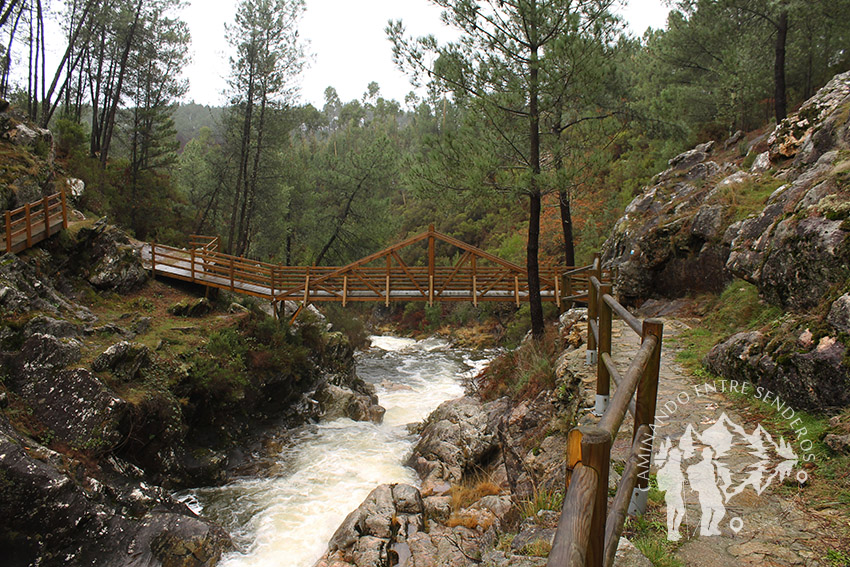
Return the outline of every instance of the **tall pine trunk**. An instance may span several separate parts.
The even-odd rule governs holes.
[[[541,190],[538,186],[538,178],[541,170],[540,161],[540,143],[538,98],[539,80],[539,71],[538,48],[532,38],[531,53],[529,64],[529,134],[530,146],[529,159],[532,172],[530,187],[529,220],[527,250],[527,263],[530,311],[532,336],[539,341],[544,335],[544,323],[539,274],[539,248],[540,220],[542,204]]]
[[[571,205],[569,195],[564,188],[559,191],[559,207],[563,234],[564,248],[564,258],[566,266],[575,266],[575,255],[573,229],[571,218]]]
[[[777,123],[784,119],[787,115],[787,104],[786,81],[785,67],[787,35],[788,29],[788,14],[787,10],[783,10],[780,14],[777,24],[777,36],[775,46],[774,77],[775,89],[774,95],[775,101],[775,115]]]

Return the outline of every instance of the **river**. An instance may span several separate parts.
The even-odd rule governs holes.
[[[462,379],[475,374],[486,364],[486,354],[473,353],[451,347],[442,339],[430,338],[422,341],[384,336],[373,336],[371,349],[357,357],[358,376],[375,386],[380,403],[387,410],[382,425],[340,419],[300,428],[279,456],[280,474],[272,477],[240,479],[224,486],[194,490],[180,496],[194,509],[221,524],[231,533],[239,550],[224,556],[221,565],[228,567],[311,567],[326,550],[328,541],[347,514],[356,508],[377,484],[403,482],[416,484],[418,480],[413,470],[402,465],[417,439],[407,431],[407,424],[421,421],[442,402],[464,395]]]

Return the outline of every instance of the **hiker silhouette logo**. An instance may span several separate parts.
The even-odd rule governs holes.
[[[727,513],[727,504],[749,486],[759,495],[774,482],[781,482],[791,475],[799,459],[790,444],[780,437],[778,443],[760,424],[750,433],[723,413],[714,423],[699,433],[690,423],[677,441],[667,435],[655,456],[658,488],[666,494],[668,540],[675,541],[681,540],[680,527],[688,512],[686,502],[697,500],[700,510],[699,534],[703,536],[720,535],[725,517],[732,516],[726,523],[733,532],[738,533],[744,526],[744,519]]]

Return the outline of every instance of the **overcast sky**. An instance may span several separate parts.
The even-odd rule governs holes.
[[[384,97],[401,101],[412,88],[407,79],[392,63],[391,46],[383,30],[388,20],[402,19],[410,36],[433,34],[445,42],[456,36],[439,21],[440,9],[425,0],[306,0],[307,8],[299,28],[301,37],[307,41],[307,52],[312,55],[301,81],[302,101],[312,103],[320,108],[323,104],[325,87],[334,86],[343,102],[360,98],[371,81],[377,81]],[[182,15],[191,28],[193,61],[185,73],[190,82],[190,90],[186,98],[202,104],[221,105],[224,101],[225,78],[229,71],[229,57],[224,36],[224,23],[232,21],[237,0],[191,0]],[[631,0],[622,12],[634,34],[641,35],[648,27],[659,28],[665,25],[667,10],[660,0]]]

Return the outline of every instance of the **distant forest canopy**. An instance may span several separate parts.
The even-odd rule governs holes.
[[[403,22],[389,22],[387,52],[427,94],[398,101],[385,99],[374,82],[359,100],[342,101],[330,86],[321,109],[298,103],[297,80],[305,61],[305,46],[297,33],[303,0],[241,0],[225,35],[232,49],[225,108],[180,103],[189,85],[180,75],[186,65],[191,38],[178,14],[180,0],[55,0],[48,14],[44,0],[0,0],[0,95],[33,122],[53,129],[62,168],[88,185],[80,206],[128,226],[138,237],[182,244],[187,233],[220,234],[229,252],[290,264],[342,264],[436,223],[437,229],[536,270],[538,260],[582,264],[600,244],[627,202],[674,153],[708,139],[723,140],[738,129],[754,130],[784,116],[837,73],[850,68],[850,0],[685,0],[673,2],[666,29],[631,38],[612,11],[614,0],[518,0],[508,3],[432,0],[461,33],[457,44],[438,45],[435,39],[406,37]],[[49,18],[57,18],[63,35],[45,33]],[[47,50],[63,54],[57,64],[46,61]]]

